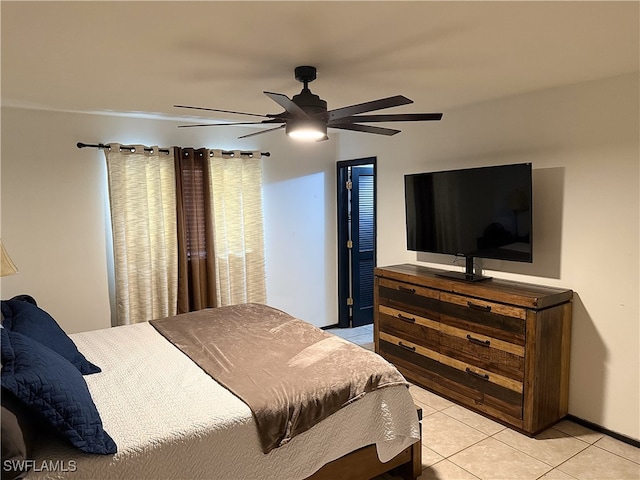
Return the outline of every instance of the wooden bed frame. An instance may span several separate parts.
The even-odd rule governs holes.
[[[420,423],[420,440],[404,450],[388,462],[382,463],[378,458],[375,445],[371,445],[361,448],[325,465],[306,480],[334,480],[338,478],[347,478],[351,480],[370,480],[379,475],[390,472],[400,476],[405,480],[416,480],[422,473],[421,447],[422,443],[422,426]],[[416,407],[418,412],[419,420],[422,420],[422,411],[420,407]]]

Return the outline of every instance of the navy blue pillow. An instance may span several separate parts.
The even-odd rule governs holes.
[[[4,324],[4,319],[7,317],[11,317],[12,313],[11,309],[8,304],[8,301],[2,301],[0,304],[0,310],[2,314],[3,326]]]
[[[19,300],[12,299],[7,301],[2,301],[2,312],[5,317],[3,324],[5,328],[31,338],[61,355],[74,365],[83,375],[101,372],[100,368],[87,360],[78,350],[73,342],[48,313],[31,303]]]
[[[117,450],[116,444],[103,428],[102,422],[83,377],[73,365],[64,358],[45,346],[19,333],[1,327],[1,357],[2,363],[1,386],[15,395],[18,399],[37,413],[74,446],[87,453],[104,454],[114,454]]]

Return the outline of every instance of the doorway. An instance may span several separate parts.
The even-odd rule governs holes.
[[[373,323],[373,273],[376,261],[376,157],[370,157],[356,160],[341,161],[337,163],[338,269],[338,293],[339,299],[338,326],[342,328],[355,327]]]

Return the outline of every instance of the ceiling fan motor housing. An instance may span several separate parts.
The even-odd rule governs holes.
[[[317,116],[317,114],[327,113],[327,102],[322,99],[317,95],[313,94],[308,88],[303,88],[303,90],[298,94],[292,97],[292,101],[305,111],[309,116]]]

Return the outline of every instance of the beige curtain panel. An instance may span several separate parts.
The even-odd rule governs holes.
[[[211,150],[209,158],[214,232],[214,249],[215,255],[219,306],[253,302],[254,303],[266,303],[266,289],[262,184],[262,161],[260,152],[253,152],[251,156],[233,152],[233,158],[219,150]]]
[[[173,154],[160,153],[158,147],[130,146],[122,149],[120,144],[111,143],[110,148],[104,150],[107,164],[113,238],[115,282],[116,324],[124,325],[175,315],[177,300],[177,256],[175,171]]]

